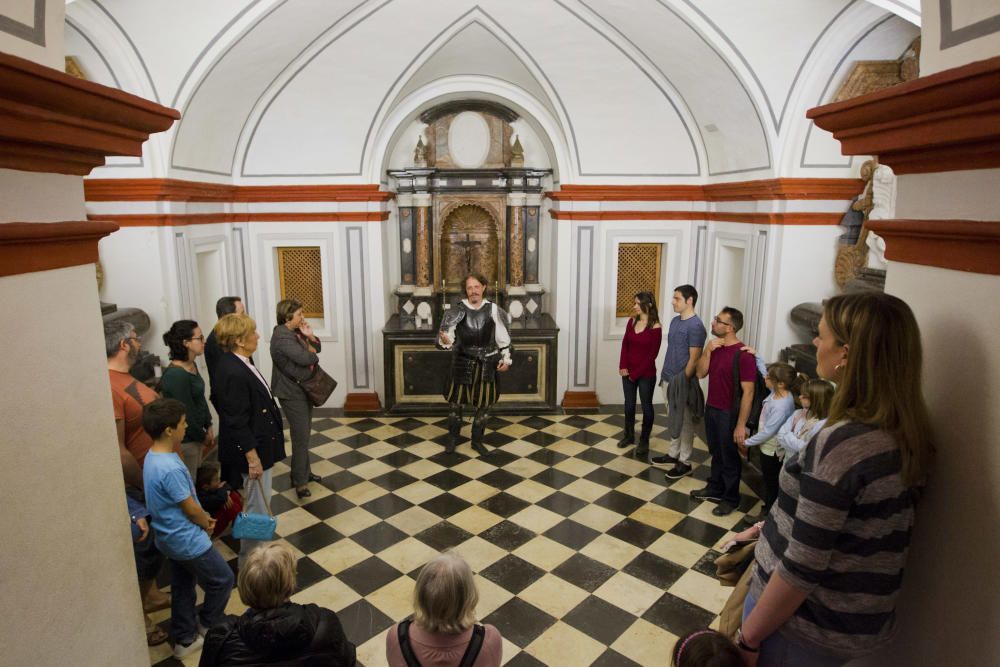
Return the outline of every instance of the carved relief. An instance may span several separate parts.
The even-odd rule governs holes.
[[[521,206],[515,206],[510,209],[509,229],[510,233],[510,252],[509,285],[517,287],[524,286],[524,229],[522,211]]]
[[[420,287],[427,287],[431,285],[430,244],[430,234],[428,220],[429,208],[421,206],[416,209],[416,272],[417,276],[416,285]]]
[[[852,243],[838,247],[835,263],[835,278],[838,286],[842,288],[851,280],[857,277],[861,269],[866,268],[869,251],[867,240],[868,233],[867,222],[874,206],[873,181],[878,164],[876,160],[868,160],[861,167],[860,176],[865,182],[865,187],[861,194],[851,205],[851,209],[862,214],[862,223],[857,239]]]
[[[917,78],[919,74],[920,39],[918,36],[899,60],[860,61],[856,62],[835,96],[834,101],[841,101],[877,91]]]

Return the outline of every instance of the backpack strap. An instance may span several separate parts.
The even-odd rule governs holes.
[[[406,619],[398,624],[397,629],[397,635],[402,655],[408,667],[421,667],[421,664],[414,654],[408,635],[408,630],[413,619]]]
[[[476,660],[481,650],[484,641],[485,633],[485,627],[481,624],[474,624],[473,633],[468,646],[459,664],[459,667],[472,667]]]
[[[738,419],[739,410],[743,392],[740,377],[740,358],[743,351],[738,349],[734,356],[732,370],[732,397],[731,412],[734,416],[734,420]]]

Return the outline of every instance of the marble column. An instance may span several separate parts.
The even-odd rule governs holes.
[[[433,235],[430,207],[431,203],[429,195],[414,195],[415,237],[415,284],[418,289],[422,288],[431,289],[433,280],[433,257],[432,253]]]
[[[524,212],[525,196],[521,193],[511,193],[508,197],[508,224],[507,228],[508,266],[507,283],[509,287],[518,288],[523,288],[525,282],[524,261],[525,241]]]
[[[398,215],[400,250],[400,292],[411,292],[415,281],[416,270],[415,243],[416,238],[415,229],[416,208],[412,206],[412,196],[400,195],[398,199]]]

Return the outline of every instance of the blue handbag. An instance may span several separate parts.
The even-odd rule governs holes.
[[[265,506],[268,511],[267,515],[256,513],[240,512],[233,523],[232,536],[236,539],[243,539],[259,541],[269,541],[273,539],[277,524],[277,520],[270,511],[269,503],[265,501]],[[264,495],[263,487],[259,477],[256,482],[263,498]],[[249,506],[249,497],[247,503]]]

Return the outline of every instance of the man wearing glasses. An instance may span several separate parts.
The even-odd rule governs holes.
[[[726,307],[712,320],[711,331],[714,337],[706,346],[704,352],[698,360],[696,371],[698,378],[709,377],[705,414],[705,426],[707,443],[711,456],[711,472],[705,488],[690,492],[691,497],[697,500],[706,500],[719,503],[712,513],[717,516],[727,516],[740,504],[739,488],[741,473],[741,460],[737,445],[742,445],[747,436],[746,424],[753,398],[756,366],[753,354],[739,355],[739,380],[742,390],[742,398],[738,406],[734,406],[734,360],[745,345],[736,335],[743,325],[743,314],[735,308]]]

